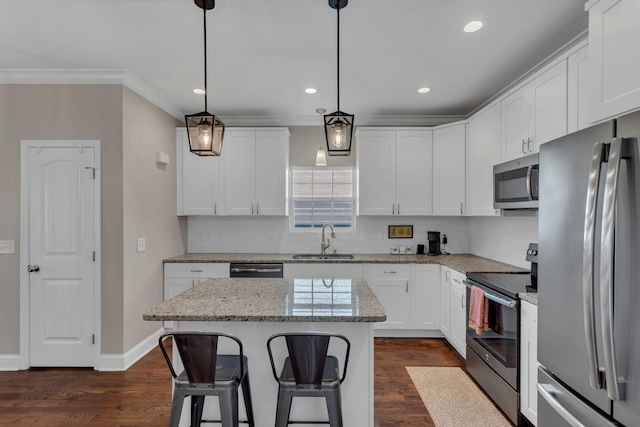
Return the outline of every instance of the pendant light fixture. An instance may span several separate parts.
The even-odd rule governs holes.
[[[315,167],[316,166],[327,166],[327,161],[326,154],[324,148],[320,147],[319,147],[316,153]],[[326,111],[327,110],[323,108],[319,108],[315,111],[322,116]]]
[[[348,156],[350,153],[354,119],[354,115],[345,113],[340,110],[340,10],[348,5],[348,0],[329,0],[329,6],[337,11],[337,111],[328,115],[324,115],[324,124],[328,156]]]
[[[207,49],[206,26],[206,11],[215,8],[215,0],[194,0],[194,2],[199,8],[203,9],[204,23],[204,87],[205,111],[191,115],[185,115],[185,121],[187,127],[190,151],[200,156],[220,156],[221,152],[225,126],[223,122],[216,116],[207,112],[207,98],[208,94],[207,81]]]

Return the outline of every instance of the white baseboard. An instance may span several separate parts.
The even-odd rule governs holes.
[[[155,347],[161,334],[164,333],[164,328],[161,328],[135,346],[124,354],[103,354],[100,356],[99,365],[95,368],[100,371],[125,371]]]
[[[374,329],[374,337],[401,337],[428,338],[440,338],[445,337],[440,330],[412,330]]]
[[[19,354],[0,354],[0,371],[16,371],[20,370],[21,359]]]

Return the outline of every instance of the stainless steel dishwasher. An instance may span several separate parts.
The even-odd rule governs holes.
[[[230,277],[257,278],[283,278],[283,263],[230,263]]]

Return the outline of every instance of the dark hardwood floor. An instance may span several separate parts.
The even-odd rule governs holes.
[[[25,426],[80,426],[88,424],[99,426],[167,426],[170,409],[171,389],[168,370],[157,347],[125,372],[99,372],[87,369],[37,369],[15,372],[0,372],[0,425]],[[375,338],[375,426],[430,426],[434,425],[406,371],[405,366],[464,366],[463,362],[444,339]]]

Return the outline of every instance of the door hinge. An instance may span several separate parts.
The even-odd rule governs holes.
[[[95,345],[95,334],[92,334],[92,344]]]
[[[92,258],[93,262],[95,262],[95,251],[93,251]]]

